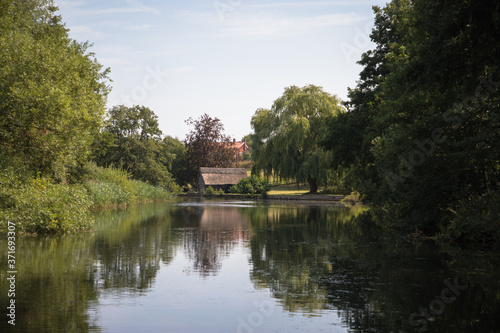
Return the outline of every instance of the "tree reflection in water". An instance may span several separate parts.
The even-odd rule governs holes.
[[[237,207],[213,205],[207,205],[195,214],[190,214],[191,220],[196,219],[198,227],[185,233],[184,244],[185,253],[193,262],[194,270],[198,272],[202,276],[216,275],[221,268],[222,260],[230,255],[235,246],[243,243],[247,241],[249,233],[247,226],[249,221],[247,217],[240,214]]]
[[[204,201],[172,204],[166,203],[133,207],[127,210],[99,213],[94,232],[56,237],[18,239],[16,246],[19,257],[15,264],[19,274],[16,279],[18,307],[18,331],[97,332],[101,330],[89,314],[105,293],[128,298],[134,295],[146,295],[152,292],[161,267],[169,266],[180,253],[201,279],[219,276],[225,259],[235,252],[245,254],[240,258],[250,258],[240,267],[249,267],[250,278],[255,288],[265,291],[280,304],[283,310],[291,315],[300,314],[311,317],[336,313],[350,332],[416,332],[425,328],[426,332],[496,332],[500,326],[500,288],[498,284],[500,278],[498,254],[463,250],[451,247],[444,249],[430,242],[416,245],[405,242],[402,236],[378,227],[363,209],[351,209],[322,205],[260,204],[249,202]],[[445,303],[443,308],[436,308],[437,300],[449,280],[465,286],[454,300]],[[6,251],[0,253],[0,289],[6,291]],[[10,301],[3,291],[0,295],[1,305]],[[2,332],[10,329],[3,320],[0,326]],[[0,246],[6,249],[5,240],[0,240]]]

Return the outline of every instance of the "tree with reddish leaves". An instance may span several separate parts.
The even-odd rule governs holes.
[[[198,119],[189,118],[184,122],[194,127],[186,136],[185,142],[186,150],[186,182],[195,184],[200,167],[213,167],[226,168],[235,167],[238,159],[238,154],[231,144],[232,142],[230,137],[224,134],[224,127],[219,118],[211,118],[208,114],[204,114]]]

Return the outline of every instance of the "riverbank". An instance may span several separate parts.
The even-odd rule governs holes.
[[[11,167],[3,169],[0,175],[0,233],[7,233],[9,225],[14,226],[17,235],[53,234],[67,233],[90,229],[94,223],[94,219],[90,213],[95,210],[122,207],[138,203],[172,199],[174,194],[163,188],[132,179],[126,172],[113,168],[102,168],[90,163],[84,167],[82,178],[72,183],[57,183],[46,177],[31,177],[29,173],[20,171]]]

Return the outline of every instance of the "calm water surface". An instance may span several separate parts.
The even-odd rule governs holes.
[[[141,205],[124,210],[96,214],[97,225],[92,232],[58,237],[18,238],[16,246],[16,326],[7,325],[8,290],[7,243],[1,239],[0,296],[3,311],[0,332],[215,332],[220,333],[287,332],[500,332],[500,262],[498,254],[438,247],[431,243],[416,244],[375,226],[361,210],[319,205],[275,204],[246,201],[212,200]]]

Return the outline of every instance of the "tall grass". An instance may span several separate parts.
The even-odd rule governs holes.
[[[84,168],[87,179],[84,184],[88,191],[94,202],[94,207],[101,208],[144,202],[169,199],[172,198],[172,195],[168,190],[145,183],[141,181],[130,179],[130,175],[124,171],[113,167],[105,168],[99,167],[93,163],[88,163]]]

